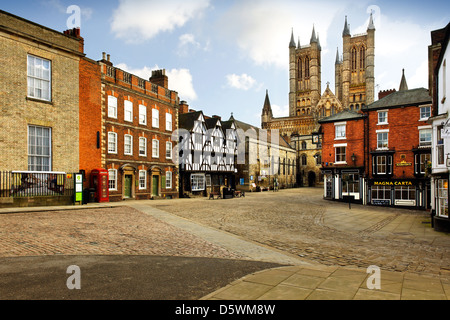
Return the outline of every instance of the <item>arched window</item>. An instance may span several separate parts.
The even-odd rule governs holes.
[[[309,78],[310,77],[309,64],[309,58],[310,57],[306,56],[305,61],[305,78]]]
[[[336,114],[336,110],[335,106],[333,106],[331,107],[332,115],[335,115]]]
[[[360,51],[360,67],[361,69],[365,69],[365,47],[363,46]]]
[[[306,166],[307,164],[307,158],[306,154],[303,154],[301,157],[301,164],[302,166]]]
[[[350,106],[350,110],[353,110],[354,108],[353,104],[351,105]]]
[[[301,145],[302,149],[302,150],[306,150],[307,149],[307,145],[305,141],[302,141]]]
[[[303,64],[302,66],[303,62],[301,58],[298,61],[298,79],[301,80],[303,79]]]
[[[352,71],[356,71],[357,67],[357,51],[355,47],[353,47],[351,53],[351,69]]]

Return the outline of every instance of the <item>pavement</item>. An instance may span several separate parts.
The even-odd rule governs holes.
[[[190,277],[197,280],[197,286],[201,286],[201,278],[215,277],[229,270],[229,275],[222,278],[222,282],[218,281],[204,286],[210,293],[198,291],[192,296],[175,295],[173,299],[227,300],[450,300],[450,270],[437,275],[417,272],[400,272],[345,266],[327,266],[257,243],[247,240],[235,235],[199,224],[155,208],[145,201],[128,201],[119,203],[93,204],[82,206],[73,206],[34,208],[16,208],[0,209],[0,214],[14,213],[104,208],[126,205],[240,255],[241,266],[236,262],[233,268],[231,260],[215,259],[193,259],[174,257],[153,257],[154,263],[148,258],[141,261],[133,260],[128,257],[108,257],[108,261],[102,265],[106,273],[114,266],[115,279],[120,279],[120,271],[127,259],[129,264],[132,260],[136,264],[125,268],[130,275],[146,266],[152,266],[153,278],[167,279],[144,288],[148,289],[158,287],[176,285],[172,292],[181,292],[184,281],[195,287],[193,283],[188,281]],[[450,246],[450,238],[448,234],[435,232],[429,224],[423,223],[423,216],[384,212],[368,217],[368,211],[365,207],[353,205],[352,209],[344,212],[331,208],[318,223],[338,229],[349,229],[348,219],[353,221],[352,226],[358,226],[356,232],[364,232],[375,235],[387,232],[394,237],[406,237],[412,241],[436,241],[445,246]],[[114,292],[137,292],[132,290],[138,283],[134,282],[130,289],[125,281],[109,281],[107,286],[100,281],[93,299],[123,299],[123,295],[114,294]],[[35,269],[39,264],[59,263],[51,259],[70,259],[70,257],[45,256],[33,257]],[[42,289],[42,284],[48,283],[47,275],[41,275],[34,273],[33,280],[41,290],[52,290],[52,286]],[[11,260],[0,267],[0,272],[14,276],[14,258],[3,258]],[[154,296],[142,294],[141,299],[164,299],[164,295]],[[58,297],[58,299],[77,299],[75,295]],[[184,266],[179,268],[164,268],[163,265]],[[174,281],[169,281],[171,273],[177,275]],[[90,266],[99,274],[102,268]],[[18,260],[15,265],[28,265]],[[239,274],[238,269],[248,272],[248,274]],[[100,292],[112,294],[97,296]],[[6,298],[21,299],[20,296]],[[22,270],[22,275],[30,271]],[[36,294],[43,294],[38,289]],[[213,289],[219,284],[219,288]]]

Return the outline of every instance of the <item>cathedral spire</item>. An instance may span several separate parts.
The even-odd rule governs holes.
[[[345,22],[344,26],[343,35],[344,36],[350,35],[350,32],[349,27],[347,21],[347,16],[345,16]]]
[[[271,118],[272,116],[272,111],[270,101],[269,99],[268,90],[266,90],[265,102],[264,103],[263,110],[263,114],[269,114]]]
[[[300,37],[298,37],[298,43],[297,47],[299,50],[301,46],[300,41]]]
[[[337,47],[336,56],[335,64],[339,64],[340,62],[339,51]]]
[[[370,18],[368,28],[367,30],[375,30],[375,26],[374,25],[372,12],[371,11]]]
[[[399,91],[403,91],[408,90],[408,86],[406,80],[405,74],[404,72],[404,68],[402,71],[402,76],[400,85],[399,90]]]
[[[293,29],[292,27],[291,37],[290,44],[289,43],[289,48],[295,48],[296,46],[294,38]]]
[[[317,44],[317,39],[314,24],[313,26],[312,35],[310,40],[310,44],[314,43],[316,42]]]

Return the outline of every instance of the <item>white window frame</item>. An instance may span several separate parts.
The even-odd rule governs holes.
[[[205,190],[206,179],[204,174],[191,174],[191,191],[201,191]]]
[[[147,157],[147,139],[144,137],[139,137],[139,156]],[[143,140],[143,145],[141,143]],[[141,151],[143,151],[144,152],[142,154]],[[142,149],[143,146],[143,150]]]
[[[448,218],[448,179],[438,179],[436,183],[436,187],[437,209],[437,213],[436,211],[437,216]]]
[[[172,114],[170,113],[166,113],[166,131],[172,131],[173,129],[172,120],[173,122]]]
[[[428,119],[431,115],[431,105],[423,105],[419,107],[420,109],[420,121],[424,121],[428,120]],[[423,112],[423,110],[426,108],[428,110],[427,112]],[[423,114],[428,114],[428,116],[423,116]]]
[[[433,134],[431,125],[424,128],[420,128],[419,126],[419,147],[431,147],[432,145],[432,134]],[[424,133],[428,133],[429,139],[427,140],[423,140],[423,135]]]
[[[388,110],[379,110],[378,113],[377,121],[377,125],[384,125],[388,124]],[[381,114],[385,114],[385,118],[384,121],[380,121],[380,116]]]
[[[347,163],[346,159],[347,151],[347,145],[346,143],[344,144],[336,144],[334,145],[335,157],[335,164],[345,164]],[[337,161],[338,157],[337,148],[345,148],[344,159],[346,160],[343,160]],[[339,154],[342,155],[342,153]]]
[[[117,154],[117,133],[113,132],[108,132],[108,154]],[[114,144],[114,150],[111,150],[110,147],[112,144],[113,142]],[[111,137],[113,137],[114,135],[114,141],[111,141]]]
[[[28,151],[28,170],[31,171],[41,172],[44,171],[48,172],[52,170],[52,128],[32,125],[28,125],[28,139],[27,143]],[[34,128],[35,135],[30,136],[30,128]],[[42,135],[40,136],[37,135],[37,129],[41,129]],[[44,130],[48,132],[48,137],[44,137]],[[44,158],[48,163],[44,165],[43,162]],[[44,139],[47,138],[47,145],[45,144]],[[39,165],[40,170],[36,170]],[[43,143],[39,143],[40,140]]]
[[[46,101],[52,101],[52,63],[50,60],[42,58],[32,55],[27,55],[27,96],[31,98]],[[48,67],[44,66],[48,63]]]
[[[389,148],[389,129],[385,129],[387,130],[376,130],[377,138],[377,150],[388,150]],[[381,146],[380,148],[380,142],[386,141],[387,146]],[[383,135],[386,134],[386,139],[380,139],[380,135]]]
[[[346,139],[346,123],[336,123],[335,126],[335,140],[344,139]]]
[[[147,172],[144,170],[139,170],[138,178],[139,180],[139,190],[143,190],[147,189]]]
[[[133,155],[133,136],[128,134],[125,134],[124,137],[124,155]],[[127,152],[127,146],[129,145],[130,152]],[[127,143],[127,138],[131,139],[130,140],[130,143]]]
[[[376,174],[382,174],[386,175],[388,171],[388,156],[385,155],[375,156],[376,162],[376,170],[377,168]],[[381,171],[380,168],[384,168],[384,171]],[[382,158],[384,161],[384,163],[381,163]]]
[[[117,170],[115,169],[109,169],[108,172],[108,187],[110,191],[117,191]]]
[[[159,158],[159,140],[155,139],[153,139],[152,142],[152,157],[155,158]]]
[[[152,127],[157,128],[159,128],[159,110],[155,108],[152,108]]]
[[[170,171],[166,171],[166,189],[172,189],[172,172]]]
[[[117,119],[117,98],[113,96],[109,95],[108,98],[108,117],[111,118]]]
[[[143,105],[139,105],[139,124],[143,125],[147,125],[147,107]]]
[[[172,159],[172,143],[168,141],[166,143],[166,159]]]
[[[124,121],[131,122],[133,122],[133,104],[132,102],[128,100],[124,100]]]

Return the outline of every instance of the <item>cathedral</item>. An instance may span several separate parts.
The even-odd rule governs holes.
[[[289,115],[285,117],[274,118],[272,112],[269,98],[267,93],[261,116],[262,128],[270,130],[278,129],[280,133],[297,151],[297,185],[302,186],[313,186],[323,183],[320,170],[322,164],[321,149],[318,120],[339,113],[345,109],[359,112],[364,106],[374,102],[375,27],[371,13],[366,33],[351,35],[346,16],[342,34],[343,44],[343,52],[341,57],[338,49],[336,54],[335,69],[335,86],[333,94],[328,81],[325,91],[321,93],[321,48],[320,41],[313,26],[312,34],[308,45],[300,45],[300,40],[296,45],[293,30],[289,46]]]

